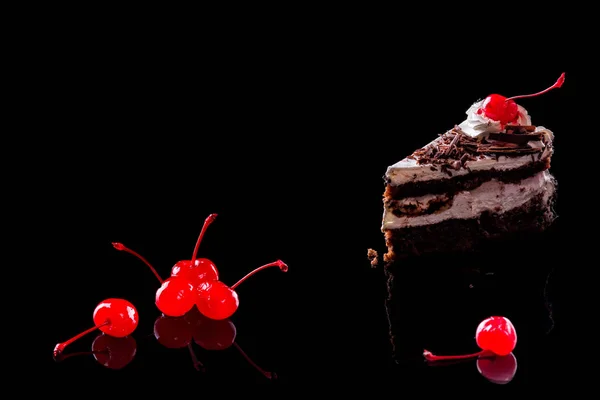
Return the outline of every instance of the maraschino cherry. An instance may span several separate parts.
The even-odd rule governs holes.
[[[196,305],[201,313],[207,317],[216,320],[220,320],[227,319],[235,313],[239,305],[239,300],[237,292],[235,290],[239,285],[251,276],[260,271],[270,267],[277,267],[284,272],[288,272],[288,267],[282,260],[280,260],[264,265],[250,272],[236,283],[230,287],[218,280],[206,281],[200,283],[196,289],[197,292]]]
[[[163,280],[153,266],[143,257],[136,252],[119,243],[115,242],[112,244],[114,248],[121,251],[125,251],[135,256],[141,260],[150,268],[161,284],[155,295],[155,303],[158,309],[165,315],[175,317],[183,316],[187,312],[194,306],[195,300],[195,292],[194,287],[187,278],[176,276]]]
[[[482,321],[477,327],[475,337],[477,345],[480,347],[481,351],[475,353],[463,355],[450,355],[440,356],[432,354],[429,350],[425,350],[423,354],[427,361],[432,361],[455,360],[482,357],[505,356],[514,351],[517,341],[517,336],[516,331],[512,323],[508,318],[500,316],[492,316]]]
[[[214,280],[218,279],[218,272],[215,265],[209,260],[204,258],[198,259],[196,258],[199,247],[206,230],[211,223],[215,220],[218,214],[210,214],[205,220],[195,246],[191,260],[183,260],[178,262],[172,267],[171,275],[168,279],[163,280],[156,270],[144,257],[120,243],[112,243],[113,247],[118,250],[127,252],[135,256],[144,262],[151,270],[161,284],[156,293],[155,302],[158,309],[167,316],[177,317],[182,316],[194,306],[196,294],[194,290],[195,286],[207,279]]]
[[[137,351],[137,343],[133,336],[115,337],[101,333],[93,340],[91,352],[80,352],[65,354],[63,353],[57,357],[57,361],[61,361],[76,356],[93,355],[96,361],[105,367],[110,369],[117,370],[122,369],[133,360]]]
[[[511,381],[515,376],[517,369],[517,361],[515,355],[511,353],[507,355],[488,358],[479,358],[476,362],[477,369],[481,375],[493,383],[500,384],[505,384]]]
[[[200,244],[207,228],[216,219],[217,215],[213,213],[206,218],[196,243],[191,260],[183,260],[179,261],[172,267],[171,276],[180,276],[186,278],[195,286],[197,286],[201,282],[208,280],[219,280],[219,275],[216,266],[212,261],[206,258],[197,258],[197,255]]]
[[[110,336],[120,338],[130,335],[136,328],[139,322],[137,309],[128,301],[124,299],[114,298],[109,298],[99,303],[95,309],[93,315],[93,319],[95,326],[82,332],[70,339],[55,346],[53,354],[55,358],[59,357],[66,347],[73,342],[97,329]]]
[[[478,111],[478,113],[483,113],[487,118],[500,122],[502,126],[509,124],[513,124],[517,122],[519,115],[518,107],[514,100],[516,99],[539,96],[553,89],[561,87],[565,79],[565,74],[564,71],[553,85],[546,89],[537,93],[532,94],[515,96],[508,98],[498,94],[491,94],[484,99],[482,106]]]

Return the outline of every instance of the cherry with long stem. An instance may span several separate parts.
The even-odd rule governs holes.
[[[241,348],[235,341],[233,345],[248,362],[250,364],[258,371],[264,376],[268,379],[276,379],[277,377],[276,373],[272,372],[266,371],[256,364]]]
[[[219,274],[215,264],[210,260],[206,258],[197,258],[198,250],[207,229],[214,221],[218,215],[213,213],[206,218],[204,222],[196,243],[191,259],[178,261],[171,269],[171,276],[180,276],[186,278],[196,287],[201,282],[207,280],[219,280]]]
[[[133,304],[125,299],[115,298],[110,298],[104,300],[97,305],[93,313],[93,318],[94,326],[84,331],[64,342],[56,344],[53,354],[56,359],[64,350],[69,345],[79,339],[98,329],[109,336],[116,337],[124,337],[130,335],[136,328],[138,324],[138,314],[137,310]]]
[[[235,313],[239,305],[239,300],[237,292],[235,290],[239,285],[258,272],[271,267],[277,267],[284,272],[288,272],[288,266],[281,260],[266,264],[254,270],[243,277],[236,283],[230,287],[218,280],[207,281],[200,283],[197,287],[197,294],[196,305],[199,311],[205,316],[211,319],[220,320],[226,319]]]

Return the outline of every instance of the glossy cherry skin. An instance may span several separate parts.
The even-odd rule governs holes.
[[[195,300],[195,294],[194,287],[190,282],[190,281],[182,277],[171,277],[164,281],[156,292],[155,303],[158,309],[165,315],[175,317],[183,316],[187,312],[194,306]]]
[[[201,314],[211,319],[218,320],[223,320],[228,318],[235,313],[239,305],[239,299],[237,293],[229,287],[220,281],[212,280],[214,281],[206,281],[199,284],[196,289],[197,294],[196,301],[196,305]]]
[[[478,371],[483,376],[491,382],[498,384],[505,384],[511,381],[515,376],[517,369],[517,361],[515,355],[511,353],[505,356],[487,357],[479,358],[476,363]]]
[[[216,266],[211,260],[204,258],[197,258],[193,264],[191,260],[183,260],[178,262],[172,267],[171,276],[179,276],[187,279],[195,286],[204,281],[211,280],[219,280],[219,275]]]
[[[200,313],[195,307],[184,317],[188,322],[192,330],[194,342],[206,350],[223,350],[232,346],[236,338],[237,332],[236,328],[232,321],[228,319],[220,320],[216,320],[208,318]]]
[[[115,337],[124,337],[130,335],[136,328],[139,322],[137,309],[128,300],[114,298],[110,298],[99,303],[95,309],[93,315],[93,321],[96,326],[100,326],[100,330],[108,335]],[[111,323],[102,326],[107,320]]]
[[[483,112],[487,118],[498,121],[503,125],[515,122],[518,116],[518,107],[514,100],[509,100],[505,97],[497,94],[491,94],[484,99],[482,106]]]
[[[137,344],[135,340],[132,336],[120,337],[115,337],[102,333],[95,338],[92,344],[92,350],[94,357],[99,363],[108,368],[116,370],[121,369],[130,363],[134,359],[137,349]]]
[[[185,317],[173,317],[162,315],[155,320],[154,327],[154,335],[159,343],[168,348],[182,348],[188,345],[192,339],[192,329]]]
[[[515,348],[517,341],[517,336],[516,331],[512,323],[508,318],[499,316],[492,316],[482,321],[477,327],[475,337],[477,345],[483,350],[488,350],[499,356],[504,356],[510,354]]]

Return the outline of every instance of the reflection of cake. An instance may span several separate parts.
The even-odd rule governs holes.
[[[553,208],[557,183],[549,171],[553,147],[553,132],[541,126],[533,126],[526,110],[513,101],[517,98],[536,96],[563,84],[564,73],[553,86],[537,94],[508,98],[494,94],[468,108],[466,120],[388,168],[385,175],[384,210],[382,226],[388,251],[385,257],[386,261],[417,254],[472,250],[485,240],[521,233],[544,231],[556,218]]]

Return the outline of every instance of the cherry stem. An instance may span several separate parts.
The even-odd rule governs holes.
[[[533,97],[541,95],[551,90],[556,88],[560,88],[563,84],[565,80],[565,73],[563,72],[558,79],[553,85],[546,89],[537,93],[525,95],[514,96],[506,99],[505,101],[523,98]]]
[[[275,373],[269,372],[264,370],[253,361],[241,348],[235,341],[233,344],[234,346],[249,363],[263,375],[268,379],[272,379],[277,376],[276,375]]]
[[[193,363],[195,369],[199,371],[204,370],[205,368],[203,364],[199,361],[192,347],[191,343],[188,343],[187,347],[188,347]]]
[[[424,350],[423,355],[427,361],[433,361],[457,360],[459,360],[480,357],[490,357],[495,355],[494,353],[488,350],[482,350],[478,352],[464,355],[446,355],[442,356],[436,355],[427,350]]]
[[[233,286],[229,287],[233,290],[243,282],[251,276],[260,271],[267,268],[276,266],[280,268],[281,271],[286,272],[288,271],[288,267],[283,261],[279,260],[276,261],[257,268],[242,278],[236,283]]]
[[[205,220],[202,228],[196,243],[193,253],[191,261],[191,265],[194,266],[194,265],[197,255],[198,250],[201,242],[206,230],[211,223],[216,219],[217,215],[213,213],[208,216]]]
[[[104,323],[93,327],[86,330],[66,341],[61,343],[57,344],[54,349],[54,353],[53,353],[55,358],[61,355],[61,354],[67,346],[84,336],[102,327],[111,324],[110,320],[107,319]]]
[[[125,251],[135,256],[141,260],[148,266],[159,281],[162,285],[163,281],[163,280],[158,273],[154,267],[143,257],[136,252],[128,248],[122,244],[117,242],[113,242],[112,244],[114,248],[121,251]]]

